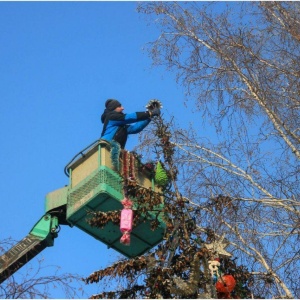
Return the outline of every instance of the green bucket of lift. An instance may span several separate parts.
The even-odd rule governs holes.
[[[154,231],[151,230],[150,225],[152,220],[146,220],[134,227],[131,233],[131,242],[129,246],[124,245],[119,242],[122,234],[118,225],[108,222],[105,227],[101,229],[90,226],[87,220],[90,216],[87,211],[95,212],[100,211],[104,212],[120,210],[124,207],[121,203],[124,197],[123,192],[122,177],[113,168],[111,162],[108,144],[101,141],[91,149],[78,161],[70,166],[70,186],[68,190],[67,201],[67,220],[71,225],[75,226],[114,249],[121,253],[127,257],[135,257],[141,255],[162,241],[165,229],[165,225],[161,220],[158,228]]]

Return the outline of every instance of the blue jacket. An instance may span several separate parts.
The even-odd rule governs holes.
[[[124,149],[127,141],[128,134],[135,134],[141,131],[149,124],[151,120],[149,112],[138,112],[127,114],[121,112],[111,111],[105,109],[105,110],[101,117],[101,120],[103,124],[103,130],[101,135],[101,139],[105,139],[105,140],[109,141],[113,140],[118,142],[123,150]]]

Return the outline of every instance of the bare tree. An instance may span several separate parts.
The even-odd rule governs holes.
[[[36,258],[37,262],[34,266],[29,263],[20,270],[17,275],[12,275],[0,285],[0,298],[3,299],[47,299],[53,296],[52,290],[56,290],[65,295],[65,298],[78,298],[83,295],[83,289],[82,287],[83,283],[81,277],[77,275],[66,273],[61,274],[59,266],[45,266],[43,258]],[[0,242],[0,254],[15,244],[11,237]]]
[[[166,66],[168,70],[176,73],[178,83],[186,87],[187,97],[194,98],[201,115],[202,124],[196,123],[186,130],[173,128],[171,142],[176,148],[176,161],[180,173],[178,186],[186,198],[200,209],[197,223],[200,228],[210,228],[219,236],[225,234],[237,259],[255,275],[254,292],[265,297],[300,298],[298,283],[300,262],[299,239],[300,216],[299,203],[299,127],[299,69],[299,38],[300,6],[298,2],[250,2],[218,3],[144,2],[138,8],[139,12],[146,14],[158,25],[161,33],[155,42],[150,43],[149,48],[154,64]],[[156,142],[149,128],[143,135],[143,146]],[[217,135],[213,137],[202,134],[204,126],[215,127]]]
[[[157,41],[151,44],[151,54],[155,64],[164,64],[170,69],[174,69],[177,73],[178,79],[187,89],[188,94],[195,93],[199,107],[207,113],[212,113],[217,120],[233,113],[240,113],[242,117],[252,117],[258,115],[273,128],[263,128],[271,130],[276,129],[274,134],[285,141],[287,145],[298,158],[300,157],[298,148],[299,140],[298,130],[300,126],[297,122],[299,114],[299,50],[299,42],[296,35],[291,35],[296,29],[289,31],[284,30],[285,27],[293,27],[298,24],[295,20],[299,5],[292,3],[263,3],[256,8],[256,3],[244,4],[232,4],[233,8],[226,7],[220,11],[211,4],[207,5],[190,3],[183,7],[177,3],[155,3],[141,5],[139,10],[145,13],[162,16],[156,20],[162,25],[162,32]],[[292,16],[284,18],[287,24],[282,24],[280,19],[269,15],[276,9],[282,9],[287,14],[292,11]]]

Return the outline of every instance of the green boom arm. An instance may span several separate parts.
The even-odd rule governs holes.
[[[30,232],[24,239],[19,242],[4,254],[0,258],[0,284],[4,281],[24,265],[48,246],[53,246],[54,240],[57,236],[58,222],[58,218],[54,217],[49,214],[45,214],[35,225]]]

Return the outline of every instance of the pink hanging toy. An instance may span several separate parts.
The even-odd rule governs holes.
[[[120,225],[120,229],[123,234],[120,240],[121,243],[125,245],[130,245],[130,233],[132,230],[133,216],[133,212],[131,208],[132,206],[132,201],[127,198],[125,198],[120,202],[122,203],[124,207],[121,212]]]

